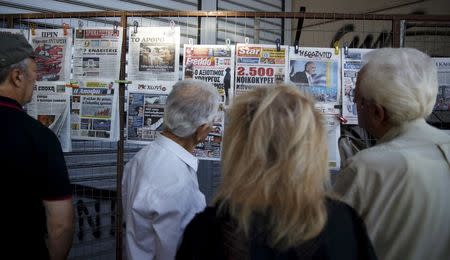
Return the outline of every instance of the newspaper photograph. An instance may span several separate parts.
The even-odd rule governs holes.
[[[119,79],[122,38],[122,29],[120,26],[117,30],[102,28],[85,28],[75,30],[73,64],[73,78],[76,80],[95,80],[102,79],[115,80]]]
[[[184,47],[183,79],[194,79],[204,81],[213,85],[217,88],[222,98],[222,102],[228,105],[233,96],[234,76],[234,57],[235,46],[221,45],[193,45],[185,44]]]
[[[439,86],[437,98],[434,108],[435,111],[446,111],[450,110],[450,58],[433,58],[434,63],[435,62],[438,73],[438,82]]]
[[[163,81],[177,81],[179,73],[179,57],[180,35],[180,27],[138,27],[136,34],[132,27],[129,31],[129,45],[127,72],[127,80],[140,80]]]
[[[285,74],[287,74],[288,56],[287,57],[288,51],[287,46],[280,46],[280,50],[278,51],[275,45],[249,44],[237,44],[236,57],[236,68],[235,95],[239,95],[258,87],[277,84],[286,82]]]
[[[348,121],[344,124],[358,125],[357,108],[354,102],[354,94],[358,72],[362,68],[364,55],[371,51],[371,49],[349,49],[346,55],[342,50],[341,56],[342,60],[342,82],[343,80],[342,89],[342,116]]]
[[[340,135],[341,135],[340,122],[336,117],[337,116],[333,115],[327,114],[329,115],[324,115],[325,120],[327,129],[328,156],[329,166],[330,170],[336,170],[340,169],[341,163],[339,151],[338,142]]]
[[[128,85],[127,120],[127,141],[131,143],[139,143],[143,144],[152,141],[156,138],[157,133],[161,132],[164,128],[163,119],[164,121],[164,109],[167,98],[173,86],[176,82],[174,81],[159,81],[153,84],[145,82],[134,82]]]
[[[70,111],[70,89],[66,87],[65,82],[48,82],[43,81],[39,82],[36,82],[33,93],[32,101],[26,105],[27,114],[36,119],[55,133],[60,142],[64,152],[70,152],[72,148],[70,134],[70,119],[69,115]]]
[[[316,101],[316,107],[324,113],[327,114],[340,114],[340,110],[334,107],[339,105],[340,99],[340,58],[339,54],[336,54],[333,48],[316,48],[300,47],[296,53],[295,47],[290,47],[289,52],[289,81],[300,89],[313,95]]]
[[[217,115],[213,122],[213,128],[204,141],[198,144],[195,148],[193,152],[194,156],[195,156],[200,160],[212,160],[219,161],[221,156],[224,127],[225,108],[223,104],[221,104]]]
[[[79,86],[73,87],[71,101],[71,133],[72,139],[91,140],[118,141],[118,91],[116,91],[117,86],[112,82],[90,81],[83,82],[79,82]]]
[[[65,29],[35,29],[33,34],[30,35],[30,42],[36,54],[35,60],[37,64],[37,81],[70,81],[70,66],[72,42],[72,29],[63,30]]]

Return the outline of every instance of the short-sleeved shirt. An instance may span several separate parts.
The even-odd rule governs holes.
[[[2,214],[4,219],[2,233],[6,238],[4,246],[17,259],[43,259],[48,258],[48,251],[45,243],[46,223],[45,210],[42,200],[63,200],[71,198],[71,188],[65,161],[59,140],[52,131],[25,113],[19,103],[12,99],[0,95],[0,169],[2,181]],[[8,254],[4,250],[2,254]]]

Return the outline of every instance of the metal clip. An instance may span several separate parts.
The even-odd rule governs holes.
[[[84,24],[83,21],[79,20],[78,23],[78,29],[81,29],[82,28]]]
[[[339,41],[336,41],[333,46],[334,47],[334,51],[335,55],[339,55]]]
[[[193,39],[191,38],[188,39],[188,44],[192,52],[193,48]]]
[[[134,21],[133,24],[133,33],[136,34],[137,34],[138,30],[139,23],[136,21]]]
[[[170,20],[169,25],[170,23],[171,30],[174,31],[175,29],[175,25],[176,25],[174,20]]]
[[[113,25],[113,34],[117,34],[118,35],[119,34],[119,30],[118,29],[119,24],[116,20]]]
[[[295,45],[294,48],[294,53],[297,54],[298,54],[299,50],[299,46],[297,45]]]
[[[348,55],[349,49],[347,41],[344,45],[344,54],[346,58]]]
[[[249,37],[245,37],[244,40],[244,42],[246,45],[249,44],[250,40],[249,41]]]
[[[278,37],[275,41],[277,51],[278,53],[281,49],[281,45],[280,47],[281,41]]]
[[[225,41],[226,44],[229,49],[231,42],[231,41],[228,37]]]

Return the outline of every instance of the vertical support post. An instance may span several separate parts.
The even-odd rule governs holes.
[[[401,47],[400,46],[400,38],[401,24],[399,19],[395,19],[395,17],[392,21],[392,31],[393,35],[392,40],[392,47],[397,48]]]
[[[121,24],[123,32],[122,37],[121,55],[120,64],[120,71],[119,80],[122,80],[119,84],[119,121],[120,127],[119,140],[117,144],[117,175],[116,186],[117,194],[116,221],[116,260],[122,260],[123,250],[123,221],[122,198],[122,186],[121,182],[123,174],[124,164],[124,137],[125,115],[124,111],[125,93],[125,83],[122,82],[125,80],[126,50],[127,28],[127,17],[124,12],[121,16]]]
[[[259,44],[260,34],[260,19],[262,18],[254,16],[254,21],[254,42],[255,44]]]
[[[199,21],[199,31],[201,28],[200,35],[200,43],[203,44],[216,44],[217,38],[217,17],[205,17],[201,18],[198,19],[201,19],[201,24]],[[199,7],[200,7],[202,11],[216,11],[217,9],[217,1],[200,1],[200,3]]]
[[[14,17],[11,15],[10,14],[7,18],[7,24],[8,28],[14,28]]]

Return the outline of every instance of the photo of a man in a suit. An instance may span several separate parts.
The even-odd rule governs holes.
[[[295,83],[297,83],[304,84],[308,86],[312,86],[313,84],[313,78],[316,72],[316,65],[313,61],[309,61],[305,63],[304,71],[301,71],[294,73],[294,67],[292,67],[290,75],[290,80]]]

